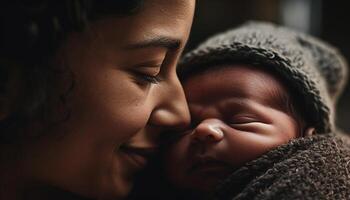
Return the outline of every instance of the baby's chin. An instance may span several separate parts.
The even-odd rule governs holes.
[[[191,186],[191,190],[196,191],[194,192],[207,193],[212,193],[215,189],[221,182],[224,179],[214,178],[207,177],[206,179],[200,182],[196,183],[192,185]]]
[[[212,171],[214,172],[209,171],[205,173],[198,173],[190,174],[187,176],[182,179],[184,180],[177,180],[175,184],[178,188],[182,188],[184,191],[206,195],[212,193],[222,181],[229,177],[229,175],[233,173],[234,169],[230,170],[232,171],[216,172]]]
[[[176,184],[175,186],[175,190],[177,194],[181,197],[184,196],[189,199],[206,199],[213,194],[217,187],[221,182],[221,180],[217,179],[212,179],[210,178],[205,181],[197,182],[198,181],[193,181],[185,183],[184,182]]]

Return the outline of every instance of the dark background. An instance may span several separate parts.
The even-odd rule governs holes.
[[[347,1],[315,0],[247,0],[243,1],[231,0],[198,0],[194,22],[187,50],[191,49],[208,37],[216,33],[221,32],[241,24],[249,20],[269,21],[303,31],[313,35],[319,37],[337,47],[344,55],[347,60],[350,61],[350,10]],[[350,134],[350,84],[347,84],[345,91],[338,101],[337,112],[337,125],[345,131]]]

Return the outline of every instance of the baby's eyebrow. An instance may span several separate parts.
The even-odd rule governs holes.
[[[252,107],[249,99],[245,97],[232,97],[228,99],[226,99],[214,105],[203,105],[201,104],[199,105],[191,103],[190,102],[189,107],[191,115],[191,127],[195,126],[198,123],[202,120],[208,118],[222,118],[233,113],[235,113],[245,111],[251,111],[255,110]]]
[[[218,105],[218,108],[222,113],[229,112],[227,111],[232,112],[233,110],[238,112],[239,111],[245,110],[249,109],[250,111],[252,109],[250,104],[249,101],[251,101],[247,98],[231,98],[222,102]]]
[[[240,114],[253,116],[260,119],[261,120],[267,122],[269,122],[268,118],[265,117],[269,114],[260,109],[267,106],[271,108],[270,106],[258,101],[252,100],[248,98],[234,98],[229,100],[222,102],[219,109],[222,114],[224,119],[229,119],[232,117],[236,115],[240,115]]]

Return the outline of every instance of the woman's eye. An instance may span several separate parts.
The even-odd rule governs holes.
[[[141,85],[148,84],[157,84],[161,81],[161,77],[160,79],[159,74],[155,75],[152,75],[140,72],[134,72],[135,75],[138,83],[143,84]]]

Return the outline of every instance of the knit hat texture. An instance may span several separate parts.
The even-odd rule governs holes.
[[[316,129],[318,133],[328,133],[334,130],[335,106],[337,100],[345,85],[347,78],[347,63],[343,57],[336,48],[318,39],[303,33],[270,23],[262,22],[249,22],[239,27],[214,36],[205,41],[195,49],[184,55],[178,67],[178,74],[182,80],[190,78],[191,74],[222,64],[228,64],[232,63],[245,64],[262,67],[264,69],[277,73],[280,78],[287,83],[288,87],[292,87],[292,91],[296,92],[300,101],[306,109],[305,114],[311,119],[308,119]]]

